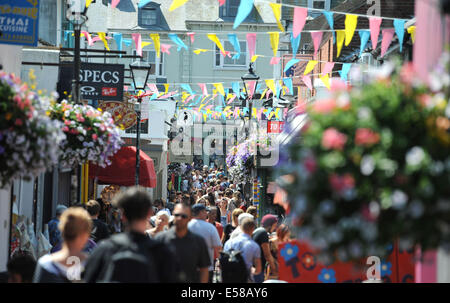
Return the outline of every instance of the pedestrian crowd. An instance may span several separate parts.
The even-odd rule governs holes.
[[[202,170],[195,170],[184,176],[180,185],[181,191],[171,191],[167,200],[157,199],[153,201],[143,188],[133,187],[121,192],[115,196],[108,209],[100,198],[69,208],[62,205],[56,206],[56,217],[48,223],[50,242],[53,248],[50,253],[43,256],[36,262],[32,257],[23,254],[12,257],[8,265],[9,282],[55,283],[74,282],[96,283],[101,282],[173,282],[192,283],[248,282],[261,283],[265,281],[278,279],[277,247],[279,243],[289,241],[290,235],[289,227],[281,222],[277,215],[270,214],[264,215],[258,227],[257,210],[250,200],[243,197],[241,188],[229,180],[223,170],[204,167]]]

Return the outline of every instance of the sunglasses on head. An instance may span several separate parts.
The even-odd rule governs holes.
[[[176,213],[178,214],[172,214],[176,217],[180,217],[180,215],[183,219],[187,219],[188,217],[188,215],[184,214],[180,214]]]

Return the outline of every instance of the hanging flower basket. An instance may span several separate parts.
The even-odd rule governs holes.
[[[29,180],[33,177],[38,175],[57,163],[60,154],[59,143],[66,138],[61,129],[61,124],[49,118],[46,113],[52,97],[44,96],[41,92],[37,93],[30,90],[27,84],[21,82],[19,78],[1,71],[0,76],[0,188],[6,186],[14,179],[21,178]],[[31,72],[30,76],[34,76]]]
[[[430,85],[424,85],[415,75],[411,65],[400,66],[387,62],[381,70],[373,74],[373,79],[359,88],[335,90],[331,98],[317,101],[308,109],[309,122],[300,138],[284,150],[290,160],[279,166],[276,173],[280,185],[287,191],[292,210],[293,222],[302,222],[298,229],[299,237],[309,239],[312,245],[323,251],[321,257],[328,261],[338,259],[342,261],[375,255],[381,257],[386,255],[388,246],[395,240],[399,240],[400,249],[411,249],[418,244],[425,250],[439,247],[450,249],[450,115],[449,93],[450,81],[448,72],[449,58],[447,54],[436,71],[430,77]]]
[[[88,105],[74,105],[64,100],[60,103],[56,103],[51,106],[51,117],[63,123],[62,129],[68,138],[61,143],[61,148],[63,151],[61,158],[62,164],[71,166],[84,163],[90,161],[104,168],[111,163],[109,159],[112,156],[119,150],[123,142],[120,137],[120,129],[115,125],[111,115],[107,112],[102,112]]]

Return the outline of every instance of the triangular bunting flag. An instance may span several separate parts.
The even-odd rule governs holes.
[[[291,59],[286,65],[284,69],[284,72],[285,74],[288,69],[289,71],[289,67],[290,68],[295,64],[299,62],[301,60],[295,59]]]
[[[266,85],[271,91],[275,92],[276,90],[275,86],[274,79],[266,79],[265,81]]]
[[[384,57],[384,56],[392,41],[392,40],[395,33],[395,30],[392,28],[388,29],[383,29],[382,32],[382,41],[381,52],[380,57]]]
[[[229,41],[232,45],[235,51],[235,55],[231,58],[237,60],[240,58],[240,54],[241,50],[239,41],[237,35],[233,33],[229,33],[228,36]]]
[[[393,22],[395,30],[399,41],[400,51],[401,53],[402,51],[404,36],[405,29],[404,28],[406,21],[407,20],[403,20],[397,19]]]
[[[334,13],[329,11],[323,11],[323,13],[326,18],[331,30],[333,30],[333,34],[334,44],[336,43],[336,35],[334,31],[334,21],[333,17]]]
[[[279,63],[281,59],[280,57],[272,57],[270,63],[271,65],[275,65],[279,64]]]
[[[250,57],[250,58],[254,56],[256,47],[256,33],[250,33],[246,35],[247,41],[247,45]]]
[[[357,26],[357,22],[358,16],[356,15],[352,15],[348,14],[346,15],[345,24],[345,44],[347,47],[350,43],[353,37],[355,30]]]
[[[188,48],[184,43],[177,35],[173,33],[169,33],[168,36],[174,43],[178,45],[178,47],[177,51],[180,51],[182,47],[183,48],[186,50],[188,50]]]
[[[321,76],[319,77],[324,84],[327,88],[329,91],[330,89],[330,80],[328,74],[324,75],[326,76]]]
[[[305,75],[307,76],[303,76],[302,79],[302,80],[305,84],[310,90],[314,90],[313,89],[311,78],[312,77]]]
[[[314,56],[316,56],[318,51],[320,47],[320,44],[322,40],[323,34],[323,32],[311,32],[311,36],[314,46]]]
[[[342,80],[345,81],[349,80],[348,79],[348,74],[351,68],[352,64],[350,63],[344,63],[342,67],[342,70],[339,72]]]
[[[279,29],[283,32],[285,31],[283,26],[281,23],[281,4],[277,3],[269,3],[269,4],[271,7]]]
[[[226,54],[224,49],[221,43],[216,34],[208,34],[207,36],[209,40],[213,41],[216,45],[221,51],[222,55],[225,56]]]
[[[369,25],[371,34],[372,48],[375,50],[377,47],[380,28],[382,22],[382,18],[376,17],[369,17]]]
[[[170,49],[173,45],[161,43],[160,48],[161,46],[161,52],[164,53],[170,54]]]
[[[312,70],[313,72],[314,67],[317,65],[318,61],[312,60],[310,60],[307,65],[305,69],[304,74],[305,75],[309,74]]]
[[[367,44],[370,37],[370,31],[368,30],[360,30],[359,33],[360,38],[361,42],[360,49],[360,56],[361,56],[363,52],[366,47]]]
[[[251,12],[253,8],[253,4],[254,0],[241,0],[238,9],[236,17],[234,21],[233,29],[236,29],[247,17]]]
[[[345,35],[345,31],[343,30],[338,30],[336,31],[337,37],[337,57],[339,57],[344,43]]]
[[[142,57],[142,47],[141,34],[139,33],[132,33],[132,38],[135,43],[136,53],[137,55]]]
[[[115,7],[119,4],[120,0],[112,0],[111,5],[112,8],[117,8]]]
[[[197,49],[193,51],[194,53],[198,55],[199,54],[203,52],[206,52],[210,50],[204,49]]]
[[[299,34],[295,39],[293,33],[290,34],[291,40],[291,46],[293,51],[293,55],[295,59],[298,49],[298,48],[300,44],[301,38],[301,34]]]
[[[325,66],[322,72],[322,76],[331,72],[332,72],[333,69],[335,64],[334,62],[327,62],[325,65]]]
[[[224,89],[222,83],[213,83],[214,86],[217,90],[222,96],[226,96],[225,95]]]
[[[408,27],[407,31],[411,36],[412,42],[415,43],[415,42],[416,26],[412,26]]]
[[[200,87],[202,91],[202,93],[204,96],[208,95],[207,88],[206,89],[206,84],[204,83],[198,83],[198,84]]]
[[[169,9],[169,11],[172,11],[177,8],[185,4],[188,0],[173,0],[173,1]]]
[[[159,34],[150,34],[150,38],[153,40],[155,47],[156,54],[159,59],[160,57],[160,38]]]
[[[270,37],[270,41],[274,56],[275,57],[277,56],[279,41],[279,32],[268,32],[268,33]]]
[[[106,37],[106,33],[104,32],[98,32],[98,35],[101,40],[102,41],[103,41],[105,48],[109,51],[110,49],[107,42]]]
[[[308,13],[308,9],[303,7],[296,7],[294,8],[293,25],[293,32],[294,38],[298,37],[298,36],[301,32],[306,22],[306,18]]]

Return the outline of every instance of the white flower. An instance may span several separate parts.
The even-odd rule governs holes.
[[[402,191],[400,190],[395,190],[392,195],[391,197],[392,201],[392,207],[396,209],[400,209],[403,208],[408,200],[408,196]]]
[[[368,176],[372,174],[375,168],[375,162],[372,156],[368,155],[364,155],[361,161],[360,168],[362,174],[366,176]]]
[[[358,111],[358,119],[363,120],[368,120],[372,116],[372,112],[370,108],[366,107],[361,107]]]
[[[406,162],[408,165],[415,166],[419,165],[425,158],[425,154],[424,150],[420,147],[416,146],[417,147],[413,147],[411,150],[410,149],[406,155]]]

